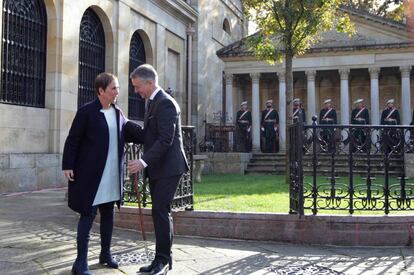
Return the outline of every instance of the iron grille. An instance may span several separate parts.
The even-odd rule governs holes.
[[[0,102],[2,103],[27,106],[44,108],[45,104],[45,86],[46,52],[47,20],[45,7],[42,0],[4,0],[3,5],[2,60],[2,88],[0,94]]]
[[[414,210],[414,179],[406,176],[404,166],[405,156],[414,153],[414,126],[390,125],[315,125],[304,125],[296,122],[289,130],[291,145],[289,152],[290,160],[290,213],[296,213],[303,214],[306,209],[316,215],[320,210],[337,210],[346,211],[352,214],[356,211],[383,211],[386,215],[393,211]],[[341,160],[346,162],[345,166]]]
[[[146,56],[144,44],[137,30],[133,35],[130,44],[129,67],[129,73],[132,73],[133,70],[139,66],[146,63]],[[128,118],[135,120],[143,120],[145,111],[145,100],[138,94],[134,92],[134,88],[130,80],[129,82],[129,86],[128,109]]]
[[[78,108],[86,103],[95,99],[96,98],[94,86],[94,80],[98,74],[105,71],[105,36],[102,24],[96,13],[89,7],[85,12],[82,18],[80,28],[79,62],[79,76],[78,99]]]

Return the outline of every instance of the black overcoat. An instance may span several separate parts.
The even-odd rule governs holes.
[[[80,213],[88,213],[92,209],[92,205],[99,186],[106,162],[109,144],[109,129],[104,114],[100,111],[102,108],[101,102],[97,99],[84,105],[78,110],[74,119],[65,143],[62,162],[62,170],[74,170],[74,182],[68,182],[68,206],[73,210]],[[113,105],[115,109],[118,132],[118,144],[119,184],[120,192],[122,201],[123,187],[123,172],[124,140],[122,132],[122,128],[125,123],[125,119],[121,111],[117,106]],[[116,204],[120,207],[120,200]]]

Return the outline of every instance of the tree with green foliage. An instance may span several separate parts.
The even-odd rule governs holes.
[[[393,15],[391,8],[393,8],[397,9],[407,1],[399,0],[348,0],[346,4],[351,7],[352,7],[365,10],[373,14],[384,17],[385,18],[389,18],[389,15]]]
[[[335,28],[337,31],[350,33],[354,30],[347,14],[338,12],[339,7],[349,0],[243,0],[247,19],[256,24],[258,29],[257,33],[249,38],[248,43],[260,60],[264,60],[272,64],[285,61],[286,91],[286,115],[287,121],[286,126],[292,124],[293,79],[292,62],[294,56],[303,54],[313,45],[319,41],[320,35],[324,32]]]

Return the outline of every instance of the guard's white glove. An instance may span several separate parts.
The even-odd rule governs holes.
[[[261,131],[264,131],[264,127],[261,127]]]
[[[248,127],[247,132],[250,132],[251,130],[251,128],[249,128]]]

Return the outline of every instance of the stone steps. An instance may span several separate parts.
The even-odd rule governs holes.
[[[245,170],[245,174],[285,174],[286,169],[285,160],[285,155],[280,153],[271,154],[267,153],[254,153]],[[323,155],[318,155],[316,170],[318,174],[325,175],[329,175],[331,171],[332,156],[328,154]],[[365,155],[353,155],[353,173],[357,175],[362,175],[366,174],[368,169],[367,160]],[[348,175],[349,173],[348,156],[343,155],[339,155],[334,158],[335,164],[335,175]],[[384,175],[384,168],[383,157],[379,155],[371,156],[370,165],[371,173],[374,175]],[[395,157],[390,158],[390,166],[389,175],[400,175],[404,166],[404,162],[401,158]],[[313,163],[312,156],[306,155],[303,159],[303,166],[304,174],[309,176],[313,171]]]

